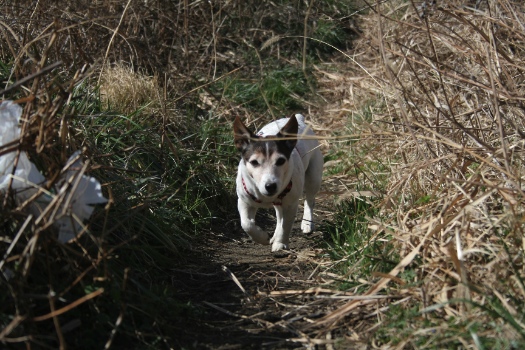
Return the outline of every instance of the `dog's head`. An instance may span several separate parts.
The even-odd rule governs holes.
[[[290,157],[297,142],[298,123],[294,114],[276,135],[270,135],[260,136],[255,134],[244,125],[238,116],[234,123],[234,136],[235,146],[240,152],[249,176],[254,180],[260,193],[270,197],[276,195],[280,189],[287,185],[284,182],[284,177],[288,172],[290,165]]]

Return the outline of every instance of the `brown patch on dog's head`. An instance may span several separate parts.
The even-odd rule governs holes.
[[[288,159],[295,146],[297,144],[298,122],[295,116],[296,115],[292,115],[287,122],[279,132],[276,136],[280,138],[284,138],[284,140],[277,141],[277,146],[280,153],[285,154]]]
[[[258,142],[253,145],[251,152],[262,153],[273,152],[274,147],[269,147],[259,142],[275,142],[275,146],[277,151],[289,158],[291,153],[295,147],[297,143],[298,123],[295,115],[292,115],[287,122],[276,135],[270,135],[262,137],[256,135],[251,130],[247,128],[238,116],[236,118],[233,125],[234,133],[234,142],[236,147],[244,156],[251,142]],[[264,140],[267,138],[271,139],[272,137],[277,138],[283,138],[283,140]],[[271,156],[271,154],[264,154],[267,156]]]
[[[233,125],[234,133],[234,142],[236,147],[241,153],[245,152],[252,139],[258,138],[255,134],[245,126],[238,116],[237,116],[235,120]]]
[[[246,147],[242,152],[242,157],[247,165],[249,163],[253,164],[253,160],[257,158],[257,163],[262,163],[264,159],[268,158],[268,148],[265,142],[259,142],[255,141],[251,145]]]

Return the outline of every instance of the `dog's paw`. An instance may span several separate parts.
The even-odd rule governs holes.
[[[314,225],[313,223],[308,221],[302,220],[301,227],[303,233],[310,233],[314,231]]]
[[[263,245],[267,245],[271,244],[270,238],[267,232],[263,231],[262,229],[257,226],[253,226],[255,227],[250,227],[250,229],[246,231],[251,238],[255,242]]]
[[[287,250],[289,249],[288,245],[280,242],[273,242],[272,245],[272,252],[277,252],[283,250]]]

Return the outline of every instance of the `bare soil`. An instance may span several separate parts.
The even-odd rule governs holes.
[[[172,335],[180,348],[213,349],[293,349],[308,346],[308,340],[301,331],[311,320],[323,315],[327,311],[322,304],[311,306],[317,302],[308,295],[300,296],[293,292],[319,286],[316,276],[318,265],[314,259],[322,250],[321,233],[317,231],[309,235],[303,234],[297,219],[291,236],[290,251],[272,254],[270,246],[263,246],[252,242],[242,230],[237,220],[228,223],[222,233],[209,233],[203,245],[195,248],[196,253],[183,269],[176,271],[175,279],[181,283],[180,289],[181,297],[196,306],[202,313],[197,316],[193,313],[181,326],[180,335]],[[257,221],[269,232],[273,231],[275,223],[272,212],[258,212]],[[279,291],[292,293],[290,297],[274,294]],[[323,222],[322,210],[317,210],[322,215],[316,218],[319,223]]]

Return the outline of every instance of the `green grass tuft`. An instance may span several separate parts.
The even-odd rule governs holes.
[[[310,91],[309,83],[305,77],[304,72],[297,67],[291,65],[271,70],[265,74],[261,79],[240,79],[238,78],[226,79],[218,86],[226,97],[258,113],[271,109],[271,113],[278,115],[287,114],[291,111],[304,108],[301,99],[305,97]]]
[[[355,198],[343,202],[336,207],[334,217],[330,223],[326,223],[323,230],[326,234],[327,238],[328,250],[334,260],[343,260],[338,266],[339,272],[345,275],[351,274],[355,277],[353,280],[370,277],[373,272],[388,272],[397,264],[399,257],[396,253],[393,246],[390,242],[390,238],[384,234],[376,235],[368,228],[368,218],[375,214],[376,210],[373,205],[359,198]]]

